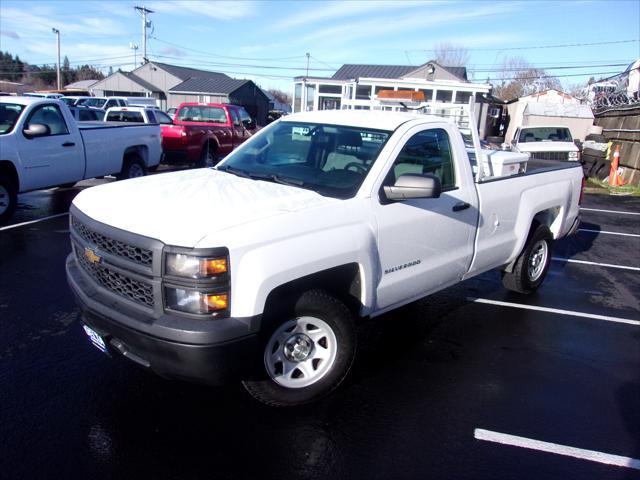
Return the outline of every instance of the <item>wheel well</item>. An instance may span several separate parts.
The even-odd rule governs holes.
[[[553,207],[539,212],[537,212],[532,221],[531,231],[535,230],[534,226],[540,225],[544,225],[548,227],[551,231],[555,239],[557,237],[560,226],[557,222],[559,219],[560,207]]]
[[[300,294],[311,289],[323,289],[344,303],[356,317],[361,306],[361,285],[359,267],[357,263],[352,263],[318,272],[292,281],[279,286],[270,292],[265,303],[264,311],[281,313],[291,308]]]
[[[204,151],[207,147],[215,152],[217,151],[219,147],[217,141],[214,136],[214,138],[207,138],[203,144],[202,147],[202,151]]]
[[[6,161],[0,161],[0,173],[5,175],[12,180],[16,188],[16,191],[19,191],[19,178],[17,172],[13,163],[5,160]]]
[[[148,148],[142,144],[137,146],[132,146],[127,148],[124,153],[123,158],[123,162],[129,157],[136,155],[141,159],[145,166],[148,165]]]

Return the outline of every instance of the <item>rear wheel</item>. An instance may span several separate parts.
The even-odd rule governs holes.
[[[146,168],[141,158],[137,155],[127,155],[124,160],[122,169],[120,173],[116,176],[118,180],[128,179],[133,178],[141,177],[146,175]]]
[[[17,188],[11,179],[5,175],[0,174],[0,224],[9,220],[14,213],[17,203]]]
[[[196,163],[196,167],[201,168],[207,168],[215,166],[219,161],[216,150],[214,146],[210,144],[205,144],[201,153],[200,160]]]
[[[544,225],[538,225],[530,236],[523,251],[517,259],[512,272],[503,272],[503,285],[508,289],[516,292],[525,294],[532,293],[542,284],[550,266],[553,237],[548,227]]]
[[[264,344],[261,373],[257,379],[243,382],[246,389],[255,399],[272,406],[291,406],[304,404],[320,399],[338,387],[350,370],[356,351],[356,337],[351,314],[342,302],[320,290],[311,290],[301,295],[296,302],[292,312],[282,315],[270,332]]]

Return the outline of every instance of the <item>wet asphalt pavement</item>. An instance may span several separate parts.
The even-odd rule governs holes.
[[[287,410],[267,408],[252,400],[239,385],[213,389],[160,379],[123,360],[109,358],[92,347],[84,335],[64,274],[64,260],[69,250],[67,215],[0,232],[0,476],[5,479],[255,478],[480,479],[639,479],[640,471],[474,439],[477,428],[640,460],[640,326],[572,315],[474,302],[473,298],[537,306],[640,321],[640,271],[555,261],[542,288],[530,297],[504,291],[498,272],[490,272],[362,325],[359,358],[347,383],[331,397],[313,405]],[[557,243],[554,257],[640,268],[640,216],[583,210],[583,232]],[[66,212],[77,188],[21,194],[14,224]],[[587,195],[582,207],[640,213],[640,198]],[[629,233],[636,237],[601,232]]]

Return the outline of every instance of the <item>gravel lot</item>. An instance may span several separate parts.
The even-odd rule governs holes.
[[[72,189],[54,189],[21,195],[19,209],[11,223],[36,222],[0,229],[0,451],[3,478],[106,478],[198,478],[537,479],[640,479],[640,226],[640,198],[587,195],[583,203],[581,232],[556,244],[552,268],[544,286],[533,296],[522,296],[503,290],[498,272],[490,272],[362,325],[359,359],[347,384],[331,397],[314,405],[289,410],[271,409],[254,402],[237,384],[224,388],[207,388],[159,379],[122,360],[110,359],[93,348],[85,337],[64,275],[64,259],[69,251],[67,207],[81,187],[110,180],[84,182]]]

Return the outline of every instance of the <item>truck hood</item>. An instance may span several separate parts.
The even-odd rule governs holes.
[[[74,198],[73,204],[86,215],[99,222],[137,234],[156,239],[170,245],[193,247],[205,236],[257,220],[319,206],[337,201],[308,190],[279,184],[242,178],[212,169],[199,169],[180,172],[162,174],[111,183],[86,189]]]
[[[547,141],[545,142],[532,142],[518,143],[516,146],[517,150],[521,152],[563,152],[578,151],[578,147],[572,142],[567,142]]]

